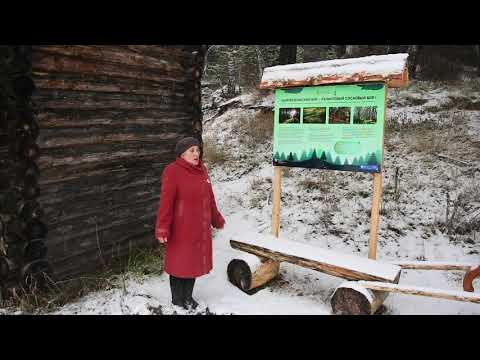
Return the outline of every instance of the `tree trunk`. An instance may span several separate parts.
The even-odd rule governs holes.
[[[408,50],[409,58],[410,56],[409,63],[409,74],[411,78],[416,78],[416,72],[418,64],[420,54],[423,47],[424,46],[418,45],[409,45]]]
[[[480,76],[480,45],[475,45],[476,60],[477,64],[477,76]]]
[[[227,93],[230,95],[235,95],[236,91],[236,72],[235,57],[236,51],[234,46],[229,47],[228,56],[228,74]]]
[[[343,58],[345,56],[346,50],[346,46],[344,45],[335,45],[335,50],[337,59],[338,58]]]
[[[257,61],[259,81],[261,81],[261,80],[263,73],[263,69],[265,68],[265,64],[263,55],[261,50],[261,46],[257,45],[255,47],[257,57]]]
[[[280,52],[278,60],[278,65],[294,64],[296,61],[297,45],[281,45],[280,50]]]
[[[349,58],[358,57],[360,56],[361,50],[361,46],[359,45],[346,45],[345,53],[345,57]]]

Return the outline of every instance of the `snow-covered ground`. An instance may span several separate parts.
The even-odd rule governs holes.
[[[467,97],[474,103],[480,100],[480,86],[470,83],[451,85],[413,82],[407,90],[390,90],[388,116],[389,120],[385,143],[385,169],[377,254],[378,259],[386,262],[419,260],[480,263],[480,110],[469,110],[467,105],[455,106],[457,99]],[[205,107],[204,139],[206,143],[224,154],[226,161],[221,164],[208,164],[218,206],[226,220],[225,229],[214,232],[214,267],[210,274],[197,279],[193,295],[201,305],[200,314],[331,314],[330,298],[342,279],[286,263],[281,264],[279,277],[269,286],[252,295],[245,294],[228,281],[226,269],[231,259],[248,256],[231,248],[228,240],[253,232],[265,234],[270,233],[272,206],[271,197],[273,170],[271,163],[271,135],[251,139],[252,121],[261,121],[255,107],[273,107],[273,97],[269,93],[244,95],[229,101],[218,117],[214,108]],[[368,251],[372,180],[369,174],[302,169],[288,169],[282,178],[282,196],[280,237],[322,248],[366,258]],[[91,294],[54,312],[60,314],[182,314],[190,313],[171,306],[168,275],[140,277],[130,276],[116,288]],[[480,314],[479,304],[391,293],[385,302],[385,314]],[[462,289],[463,273],[458,271],[435,271],[403,270],[399,284],[458,290]],[[456,211],[454,222],[456,228],[450,236],[445,229],[446,203],[447,192],[450,198],[450,217],[456,200],[463,197]],[[463,166],[438,158],[437,153],[469,164]],[[216,106],[222,105],[222,99],[216,93]],[[398,167],[397,190],[395,194],[395,174]],[[476,280],[476,292],[480,294],[480,281]],[[211,97],[205,103],[211,105]]]

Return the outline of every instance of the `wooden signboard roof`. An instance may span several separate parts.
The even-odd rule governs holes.
[[[372,56],[306,63],[284,65],[265,68],[259,88],[262,89],[272,89],[294,87],[312,86],[330,84],[352,83],[359,82],[377,82],[379,81],[387,83],[389,87],[396,88],[405,87],[408,83],[408,75],[407,62],[408,54],[404,53],[395,54]]]

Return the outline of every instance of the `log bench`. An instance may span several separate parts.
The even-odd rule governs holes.
[[[480,303],[480,295],[472,294],[473,290],[472,281],[478,274],[478,269],[469,264],[438,263],[428,262],[407,262],[389,263],[324,249],[304,243],[277,238],[273,236],[254,234],[249,234],[248,240],[242,240],[234,239],[230,240],[231,247],[255,256],[251,258],[234,259],[229,263],[227,271],[230,282],[246,293],[252,293],[258,288],[266,284],[278,274],[279,264],[284,261],[348,280],[337,288],[331,299],[332,309],[335,314],[374,314],[378,312],[389,293],[393,292]],[[402,269],[435,270],[462,270],[467,272],[464,281],[464,291],[454,291],[398,285]]]

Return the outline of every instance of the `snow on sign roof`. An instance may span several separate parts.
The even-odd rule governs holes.
[[[386,82],[388,86],[396,88],[406,86],[408,82],[407,53],[395,54],[372,56],[306,63],[283,65],[265,68],[259,88],[264,89],[270,89],[305,86],[341,83],[380,81]]]

